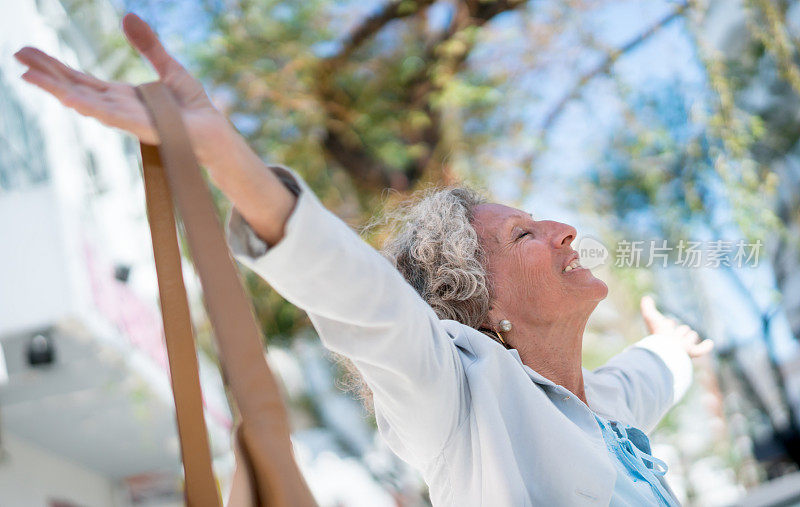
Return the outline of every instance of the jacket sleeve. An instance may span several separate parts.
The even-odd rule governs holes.
[[[651,431],[670,408],[684,396],[691,384],[693,373],[691,360],[681,344],[663,335],[654,334],[646,337],[628,348],[610,360],[603,366],[594,371],[595,375],[603,377],[605,381],[621,391],[625,401],[635,419],[637,427],[647,432]]]
[[[351,359],[372,391],[379,428],[393,450],[408,461],[422,463],[436,457],[466,415],[468,396],[463,368],[453,341],[432,309],[385,258],[367,244],[343,222],[325,208],[298,175],[281,168],[273,169],[290,189],[286,176],[290,174],[296,185],[297,202],[286,224],[284,237],[271,248],[258,238],[235,208],[231,210],[226,227],[227,240],[235,259],[254,271],[290,302],[307,311],[325,347]]]

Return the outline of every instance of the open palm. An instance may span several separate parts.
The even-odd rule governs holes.
[[[16,53],[15,57],[30,68],[21,76],[24,80],[41,88],[53,95],[64,105],[83,115],[93,117],[106,125],[128,131],[146,144],[159,144],[158,136],[145,107],[131,84],[106,82],[87,74],[73,69],[34,47],[25,47]],[[214,129],[218,128],[223,115],[215,109],[199,81],[189,74],[182,65],[168,54],[149,25],[136,15],[128,13],[122,22],[124,32],[129,41],[154,67],[160,79],[173,93],[181,109],[192,143],[196,146],[205,139],[212,139]]]

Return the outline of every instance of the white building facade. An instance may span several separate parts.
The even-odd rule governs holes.
[[[0,506],[108,506],[181,504],[181,466],[160,316],[136,139],[66,109],[57,100],[19,78],[25,68],[12,57],[23,45],[35,46],[77,68],[106,78],[86,25],[94,25],[98,30],[119,31],[118,14],[104,2],[82,2],[81,11],[68,14],[58,0],[0,0],[0,347]],[[228,433],[232,421],[217,369],[200,354],[207,420],[219,477],[226,477],[232,467]],[[186,271],[189,290],[199,293],[191,272]],[[105,64],[126,55],[103,54]],[[194,297],[193,306],[201,311],[198,298]]]

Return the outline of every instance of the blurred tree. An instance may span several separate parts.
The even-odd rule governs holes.
[[[780,292],[786,296],[782,301],[795,336],[800,336],[800,268],[800,55],[797,50],[800,37],[800,5],[783,0],[746,0],[738,18],[728,23],[716,57],[721,62],[720,79],[729,82],[730,103],[756,118],[760,125],[761,134],[749,148],[749,154],[759,164],[769,168],[770,173],[779,183],[768,207],[782,226],[780,233],[772,236],[771,258]],[[710,8],[706,24],[721,23],[719,13]],[[724,3],[718,1],[711,4],[718,11]]]
[[[596,180],[607,191],[597,195],[608,210],[623,220],[631,214],[652,207],[666,237],[677,237],[690,221],[719,225],[718,208],[724,201],[728,214],[748,238],[768,240],[780,293],[797,294],[800,290],[800,157],[800,60],[796,42],[800,33],[800,7],[789,2],[712,0],[695,5],[688,28],[707,78],[707,89],[690,97],[682,94],[680,85],[674,82],[652,96],[627,96],[628,121],[606,153],[607,164]],[[800,297],[784,299],[794,335],[800,337]],[[723,34],[709,41],[708,33]],[[722,193],[709,191],[718,186],[723,188]]]
[[[393,189],[392,199],[427,184],[446,184],[465,180],[481,186],[494,168],[503,165],[501,154],[485,155],[494,140],[518,140],[519,123],[498,121],[497,115],[513,116],[518,105],[503,99],[514,77],[548,64],[547,52],[560,49],[558,37],[566,24],[574,23],[575,14],[603,3],[578,0],[529,4],[521,0],[395,0],[364,5],[357,2],[208,0],[203,5],[209,24],[209,37],[189,51],[200,75],[211,84],[213,97],[259,153],[299,170],[329,206],[353,225],[361,225],[384,205],[385,189]],[[307,323],[267,291],[262,281],[250,279],[258,311],[269,334],[289,336]],[[688,4],[679,4],[667,18],[645,28],[637,38],[620,48],[602,48],[612,62],[682,13]],[[594,73],[608,72],[610,63]],[[580,44],[594,45],[587,37]],[[488,25],[498,19],[497,29]]]
[[[532,145],[537,154],[547,129],[591,80],[612,73],[615,63],[686,12],[689,3],[678,2],[657,19],[644,24],[616,48],[597,41],[587,14],[609,2],[602,0],[554,0],[532,3],[516,0],[397,0],[368,2],[311,0],[307,2],[228,0],[205,0],[201,5],[136,0],[126,3],[161,31],[169,48],[206,83],[212,97],[260,155],[298,169],[329,207],[354,226],[362,225],[384,205],[420,186],[464,181],[482,186],[492,174],[512,181],[534,168],[534,157],[523,155]],[[259,278],[248,271],[245,276],[261,323],[270,339],[288,340],[309,325],[302,312],[285,302]],[[540,94],[542,76],[568,71],[570,76],[545,114],[544,126],[531,131],[530,103],[547,103]],[[112,71],[118,79],[142,81],[145,67],[134,59],[124,59]],[[224,215],[229,204],[217,192],[220,214]],[[114,46],[124,46],[124,39],[113,33]],[[97,0],[68,0],[77,6]],[[394,189],[386,203],[384,189]],[[530,189],[521,184],[520,198]]]
[[[478,38],[481,27],[500,14],[520,8],[525,2],[518,0],[438,2],[437,13],[432,13],[433,0],[405,0],[385,2],[366,14],[358,3],[313,0],[306,2],[272,1],[205,2],[211,26],[209,39],[192,50],[200,76],[212,83],[213,95],[258,152],[298,170],[331,208],[354,225],[362,224],[380,205],[385,188],[405,192],[428,183],[452,183],[455,178],[448,162],[453,141],[462,135],[462,126],[448,117],[481,110],[493,104],[493,82],[479,72],[465,70],[465,63]],[[290,336],[307,324],[298,311],[282,302],[257,277],[248,278],[262,322],[270,335]]]
[[[800,74],[797,40],[800,9],[787,1],[709,1],[695,4],[688,29],[706,76],[706,89],[689,95],[685,86],[670,82],[654,93],[627,95],[626,121],[603,156],[604,163],[594,175],[596,204],[618,220],[616,230],[639,237],[694,239],[706,232],[719,239],[736,230],[752,240],[763,240],[769,247],[769,264],[774,268],[778,293],[774,295],[787,312],[794,337],[800,332],[800,291],[798,233],[800,229]],[[751,438],[759,431],[753,429],[765,423],[771,428],[756,439],[756,453],[773,462],[766,470],[771,477],[787,470],[781,459],[800,464],[800,433],[795,402],[787,385],[791,382],[792,368],[777,358],[770,328],[779,306],[765,307],[733,270],[723,270],[738,294],[734,296],[752,308],[755,316],[762,320],[760,339],[767,352],[766,365],[755,372],[740,363],[735,348],[723,346],[718,352],[719,362],[734,373],[720,375],[725,391],[737,390],[750,406]],[[771,386],[781,403],[776,413],[769,399],[752,386],[753,375]],[[711,306],[715,302],[696,299],[696,308]],[[694,321],[702,323],[702,313],[694,312]],[[698,291],[687,291],[681,297],[698,296]],[[777,456],[766,448],[779,449]],[[715,41],[707,34],[717,34]]]
[[[516,0],[442,2],[435,20],[430,14],[431,0],[396,0],[378,6],[372,13],[347,17],[346,37],[337,38],[343,16],[360,11],[351,1],[339,5],[317,0],[302,3],[285,1],[206,3],[213,24],[211,40],[195,53],[201,74],[233,97],[228,109],[234,121],[262,152],[297,168],[314,181],[323,193],[333,183],[341,193],[350,184],[359,190],[362,204],[388,188],[405,191],[424,181],[449,182],[447,159],[448,122],[442,121],[448,107],[478,107],[484,105],[492,83],[478,73],[459,74],[477,40],[479,29],[499,14],[516,9],[525,2]],[[337,170],[349,176],[344,181]]]

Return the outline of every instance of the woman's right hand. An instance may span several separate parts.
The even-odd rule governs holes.
[[[62,104],[85,116],[94,117],[103,124],[130,132],[142,142],[148,144],[159,144],[158,134],[154,127],[143,102],[139,99],[134,86],[124,83],[105,82],[90,75],[75,70],[34,47],[25,46],[13,56],[30,68],[21,77],[27,82],[34,84],[56,97]],[[212,104],[199,81],[189,74],[179,62],[169,55],[149,25],[136,15],[129,12],[123,19],[122,23],[124,32],[130,43],[153,65],[160,79],[172,92],[180,106],[188,133],[199,159],[203,162],[203,150],[214,145],[222,129],[230,128],[229,122]]]
[[[232,202],[260,238],[274,246],[283,236],[285,224],[296,202],[295,198],[249,146],[223,114],[214,107],[200,83],[169,55],[150,27],[136,15],[127,13],[122,22],[124,32],[130,43],[153,65],[161,81],[171,90],[181,109],[183,121],[199,163],[207,168],[210,179]],[[54,58],[33,47],[24,47],[14,56],[30,68],[22,76],[24,80],[43,89],[57,98],[61,103],[83,115],[93,117],[106,125],[122,129],[133,134],[143,143],[157,145],[160,141],[145,106],[136,93],[135,87],[124,83],[109,83],[70,68]]]

